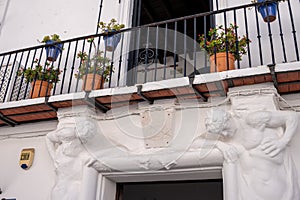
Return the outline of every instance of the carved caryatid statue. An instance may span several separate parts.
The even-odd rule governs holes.
[[[83,167],[89,165],[89,162],[92,162],[91,156],[88,153],[83,146],[84,143],[93,138],[96,133],[93,123],[87,120],[77,120],[75,126],[75,120],[71,117],[61,117],[58,125],[57,129],[53,131],[48,133],[46,137],[46,142],[50,156],[51,156],[54,162],[55,169],[56,175],[56,182],[53,188],[51,196],[51,200],[74,200],[79,199],[81,188],[82,181]]]
[[[135,171],[158,170],[162,169],[199,167],[198,162],[192,162],[198,159],[199,151],[207,148],[209,153],[207,157],[208,164],[215,163],[213,159],[218,158],[218,167],[223,161],[222,157],[216,148],[222,152],[224,157],[224,179],[225,183],[233,177],[235,182],[231,183],[231,189],[225,188],[225,192],[231,192],[234,198],[226,196],[226,200],[300,200],[299,194],[298,179],[294,164],[289,151],[288,145],[297,130],[298,120],[297,114],[293,112],[275,111],[257,111],[249,114],[244,117],[236,117],[223,110],[218,109],[211,112],[205,122],[207,131],[213,135],[219,137],[218,141],[207,138],[197,137],[191,145],[179,141],[177,146],[173,144],[167,145],[152,145],[156,140],[165,134],[171,135],[173,115],[168,113],[166,118],[168,123],[161,130],[155,140],[145,143],[142,139],[141,144],[149,144],[153,148],[144,147],[131,140],[121,140],[117,137],[107,137],[99,128],[98,121],[80,117],[60,117],[57,129],[49,133],[46,138],[49,152],[54,161],[57,179],[52,192],[52,200],[77,200],[83,185],[83,168],[93,168],[100,172],[114,170],[122,171],[129,170]],[[124,133],[112,128],[104,130],[120,135]],[[218,156],[209,156],[216,152]],[[181,134],[182,138],[186,137],[186,134]],[[143,114],[144,120],[149,119]],[[227,167],[233,167],[234,171]],[[141,121],[147,125],[146,121]]]
[[[298,123],[298,116],[294,112],[274,111],[258,111],[248,114],[245,119],[235,118],[223,110],[218,109],[212,111],[206,121],[206,126],[209,133],[218,134],[223,138],[216,145],[219,150],[223,153],[225,160],[225,164],[230,163],[234,165],[236,170],[232,175],[236,177],[237,185],[232,187],[236,187],[236,199],[243,200],[300,200],[297,173],[291,156],[288,151],[287,146],[296,132]]]

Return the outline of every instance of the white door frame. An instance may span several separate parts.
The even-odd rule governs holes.
[[[218,179],[222,179],[222,167],[206,167],[204,168],[183,169],[173,170],[166,170],[147,172],[121,172],[103,173],[99,173],[98,178],[97,191],[96,200],[115,200],[116,196],[116,184],[124,182],[138,182],[161,181],[169,181],[192,180],[199,180]]]

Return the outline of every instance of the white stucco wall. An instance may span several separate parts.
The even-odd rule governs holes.
[[[0,127],[0,150],[1,154],[0,179],[0,187],[4,193],[0,194],[0,199],[5,198],[13,198],[25,200],[35,199],[44,200],[48,200],[52,188],[55,180],[55,176],[53,163],[49,155],[46,147],[44,134],[46,134],[56,126],[56,123],[51,123],[41,123],[19,126],[14,128],[10,127]],[[23,148],[35,148],[35,155],[32,167],[27,170],[23,170],[19,165],[20,153]]]
[[[31,0],[25,1],[9,0],[9,6],[7,12],[0,34],[0,52],[4,52],[31,46],[38,45],[37,39],[42,40],[43,36],[50,35],[55,33],[60,35],[62,40],[96,33],[96,28],[100,4],[100,0],[73,1],[71,0],[54,0],[50,2],[43,0]],[[121,1],[121,5],[118,0],[104,0],[102,10],[101,21],[107,21],[115,17],[119,22],[128,24],[130,14],[129,10],[131,1]]]
[[[64,39],[95,33],[99,7],[99,1],[94,0],[80,1],[65,0],[65,1],[54,0],[50,3],[56,6],[46,5],[51,2],[35,0],[22,1],[10,0],[9,8],[0,35],[0,52],[31,46],[38,44],[36,40],[41,38],[47,34],[57,33]],[[53,163],[48,154],[45,143],[44,135],[55,128],[55,124],[50,123],[46,125],[32,124],[21,126],[15,128],[5,127],[0,128],[0,151],[2,155],[0,170],[0,188],[4,191],[0,198],[9,197],[25,200],[37,199],[41,200],[48,199],[50,192],[55,180]],[[117,0],[104,0],[102,11],[103,18],[100,20],[106,21],[114,17],[120,22],[130,24],[132,6],[131,1],[122,0],[120,6]],[[32,146],[36,151],[35,159],[32,167],[27,172],[19,167],[19,159],[21,150]],[[258,59],[253,59],[258,57],[257,53],[256,24],[251,22],[249,25],[251,44],[252,61],[257,61],[252,65],[258,65]],[[204,128],[203,121],[207,108],[196,108],[192,111],[176,111],[177,114],[185,113],[186,120],[191,123],[195,122],[193,116],[189,114],[194,111],[202,113],[201,126],[198,130],[199,134],[205,132]],[[109,131],[116,134],[109,134],[111,138],[119,139],[122,138],[122,142],[130,140],[126,136],[119,133],[114,121],[106,121],[100,123],[101,125],[114,128]],[[260,19],[260,23],[264,48],[268,50],[268,37],[266,24]],[[279,60],[281,51],[277,22],[271,25],[275,35],[274,38],[275,49],[279,49]],[[300,133],[292,140],[292,147],[293,153],[299,152]],[[291,56],[293,54],[293,42],[292,35],[290,34],[286,46],[287,50]],[[195,130],[193,126],[186,126],[181,129],[179,134],[189,133],[193,135]],[[291,32],[291,26],[289,22],[289,18],[285,17],[283,24],[286,34]],[[130,148],[139,148],[143,143],[136,143],[134,140],[123,146]],[[241,1],[235,0],[222,3],[227,7],[229,7],[241,4]],[[300,3],[296,0],[290,0],[295,10],[300,10]],[[294,157],[299,174],[300,174],[300,158],[294,155]],[[250,9],[248,19],[253,22],[254,11]],[[244,29],[243,21],[238,20],[239,28]],[[28,133],[30,137],[22,139],[24,131]],[[264,56],[265,61],[270,60],[270,57],[267,52]],[[120,118],[117,124],[126,124]],[[294,12],[294,15],[299,22],[299,15]],[[187,102],[186,106],[193,106],[195,105]],[[136,120],[136,115],[128,121]],[[130,132],[132,127],[125,131]],[[11,138],[6,138],[7,135],[11,135]],[[244,4],[250,2],[243,0]],[[42,126],[46,129],[39,130]],[[244,56],[244,62],[248,61]],[[17,136],[21,138],[13,138]]]

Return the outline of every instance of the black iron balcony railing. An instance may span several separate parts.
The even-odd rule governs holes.
[[[238,25],[233,29],[234,37],[234,46],[237,50],[240,44],[239,38],[245,35],[246,41],[245,51],[242,60],[235,60],[235,69],[251,67],[262,65],[299,61],[299,51],[296,25],[300,23],[300,17],[293,18],[293,6],[291,1],[279,2],[274,0],[267,3],[276,2],[277,19],[271,23],[271,18],[266,22],[260,17],[259,8],[267,4],[263,3],[249,4],[231,8],[193,15],[123,30],[117,33],[110,33],[116,40],[120,40],[118,45],[114,47],[105,47],[106,34],[97,34],[66,40],[59,43],[48,45],[42,45],[8,52],[0,54],[0,102],[5,102],[25,99],[34,97],[72,93],[82,91],[87,91],[104,88],[121,87],[135,84],[181,77],[210,72],[209,55],[199,45],[199,35],[205,35],[204,48],[209,39],[208,33],[211,27],[223,25],[226,35],[230,24]],[[52,48],[62,44],[58,58],[47,60],[45,48]],[[225,52],[227,56],[230,51],[229,37],[225,36]],[[42,92],[42,87],[46,87],[46,92]],[[229,64],[227,57],[227,69]],[[266,9],[267,15],[270,10]]]

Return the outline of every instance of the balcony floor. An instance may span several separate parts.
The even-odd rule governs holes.
[[[57,109],[83,105],[91,105],[104,112],[117,107],[127,106],[130,104],[135,104],[144,100],[151,102],[159,99],[172,98],[176,98],[180,100],[193,99],[198,99],[200,103],[205,101],[211,97],[226,96],[228,88],[263,83],[272,82],[277,89],[279,94],[288,94],[300,92],[300,62],[277,64],[273,72],[272,67],[262,66],[251,68],[227,71],[223,72],[199,75],[195,76],[194,79],[184,78],[180,78],[146,83],[142,85],[141,93],[136,86],[115,88],[111,88],[93,91],[89,93],[83,92],[52,96],[48,98],[39,98],[3,103],[0,104],[0,126],[8,125],[13,126],[20,124],[49,120],[53,120],[57,119]]]

